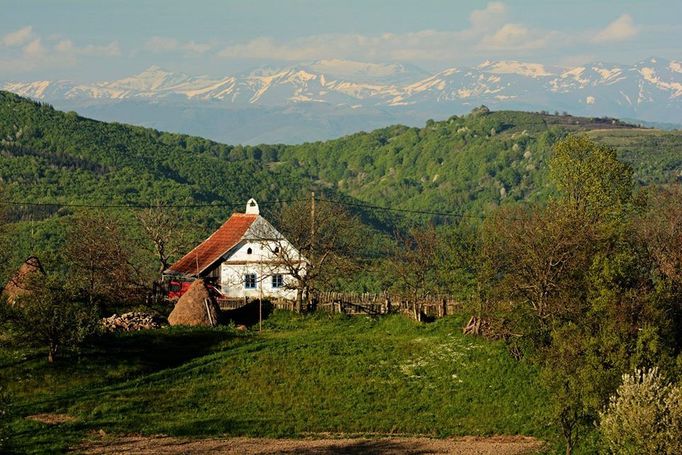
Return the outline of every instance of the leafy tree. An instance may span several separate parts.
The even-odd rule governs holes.
[[[18,331],[20,336],[33,343],[41,343],[48,348],[48,362],[52,363],[64,353],[78,348],[88,336],[92,335],[97,329],[98,321],[97,312],[92,306],[82,303],[73,292],[65,287],[63,279],[54,275],[35,279],[29,286],[29,293],[20,297],[12,309],[11,321]]]
[[[572,453],[582,429],[588,427],[618,383],[618,376],[636,363],[661,364],[667,359],[666,349],[678,350],[669,328],[670,302],[655,284],[648,252],[637,239],[632,222],[633,205],[630,167],[617,161],[614,151],[582,137],[568,137],[556,145],[550,168],[560,195],[546,205],[500,208],[483,226],[483,254],[492,272],[490,294],[498,303],[498,315],[509,323],[508,338],[541,366],[543,383],[551,393],[557,423],[565,440],[567,453]],[[662,343],[667,349],[657,348]]]
[[[603,219],[609,216],[617,215],[631,199],[633,186],[633,171],[631,166],[618,160],[615,149],[597,143],[582,135],[572,135],[554,144],[552,158],[549,163],[550,177],[558,188],[563,202],[568,208],[584,213],[593,220]]]

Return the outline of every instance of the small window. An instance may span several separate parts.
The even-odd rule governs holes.
[[[250,246],[247,250],[247,254],[251,255],[252,253],[253,252],[251,247]]]
[[[255,274],[245,274],[244,277],[244,288],[247,289],[255,289],[256,287],[257,275]]]
[[[272,276],[272,288],[279,288],[283,287],[283,275],[281,274],[276,274]]]
[[[279,254],[279,247],[275,246],[273,250],[274,254]]]

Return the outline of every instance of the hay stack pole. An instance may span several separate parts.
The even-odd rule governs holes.
[[[194,281],[185,294],[182,295],[176,304],[168,319],[169,325],[206,326],[214,326],[218,324],[219,308],[212,298],[202,278]]]

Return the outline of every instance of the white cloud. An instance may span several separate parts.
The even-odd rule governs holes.
[[[349,34],[326,34],[306,36],[287,41],[281,41],[268,37],[259,37],[246,42],[228,45],[217,53],[222,58],[300,61],[332,58],[370,61],[374,60],[411,61],[452,61],[465,57],[478,56],[481,52],[512,51],[523,53],[554,47],[563,47],[578,39],[557,31],[530,28],[522,24],[507,22],[507,6],[500,2],[490,2],[485,8],[473,11],[469,17],[469,24],[465,29],[448,31],[426,30],[402,34],[388,33],[373,35]]]
[[[507,10],[505,4],[501,2],[490,2],[483,10],[475,10],[470,14],[469,19],[471,25],[470,30],[476,31],[487,30],[491,28],[495,28],[506,15]]]
[[[46,54],[46,50],[43,46],[40,38],[36,38],[26,45],[23,49],[23,54],[26,58],[33,59],[41,58]]]
[[[48,37],[46,41],[38,34],[33,32],[32,27],[28,26],[4,36],[0,41],[4,50],[0,55],[0,67],[9,72],[21,72],[33,70],[39,68],[52,68],[76,65],[79,57],[112,57],[119,56],[121,52],[118,42],[114,41],[104,45],[89,44],[85,45],[77,45],[67,38],[55,36]]]
[[[20,46],[26,43],[31,39],[33,35],[31,26],[25,26],[13,32],[8,33],[1,38],[0,42],[4,46],[9,47],[13,47]]]
[[[622,14],[622,15],[602,29],[594,36],[593,41],[598,43],[611,42],[618,42],[627,40],[635,36],[639,33],[639,28],[635,25],[632,17],[628,14]]]
[[[155,36],[151,38],[145,43],[144,47],[148,50],[154,52],[164,52],[176,50],[178,46],[177,40],[173,38]]]
[[[198,43],[194,41],[190,41],[183,43],[180,42],[174,38],[166,37],[154,36],[145,43],[144,48],[150,52],[159,53],[178,51],[182,51],[188,54],[203,54],[212,48],[211,44],[206,43]]]
[[[492,35],[487,36],[482,39],[482,44],[493,47],[502,48],[507,47],[516,43],[521,43],[529,39],[529,29],[519,24],[505,24]]]
[[[478,45],[478,49],[483,50],[500,51],[502,50],[522,52],[547,48],[553,46],[557,47],[564,46],[574,39],[562,33],[556,31],[534,30],[520,24],[514,24],[510,23],[504,25],[497,30],[493,34],[484,36]]]
[[[386,33],[375,35],[349,34],[325,34],[306,36],[287,41],[279,41],[267,36],[259,37],[246,42],[228,45],[218,52],[218,56],[223,58],[268,59],[294,61],[333,58],[343,59],[384,60],[448,60],[462,55],[463,48],[472,49],[485,33],[490,33],[503,24],[507,11],[505,4],[497,1],[488,3],[485,8],[473,11],[469,17],[469,26],[462,30],[448,31],[426,30],[402,34]]]

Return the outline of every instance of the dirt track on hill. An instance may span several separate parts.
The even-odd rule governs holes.
[[[88,442],[79,447],[77,451],[88,454],[210,454],[236,454],[253,455],[276,454],[319,454],[323,455],[350,454],[385,454],[392,455],[412,454],[511,455],[535,453],[544,447],[542,441],[531,437],[517,436],[471,437],[444,439],[416,438],[390,438],[298,439],[238,438],[216,439],[195,439],[158,436],[154,437],[142,436],[125,436],[121,437],[107,437],[98,441]]]

